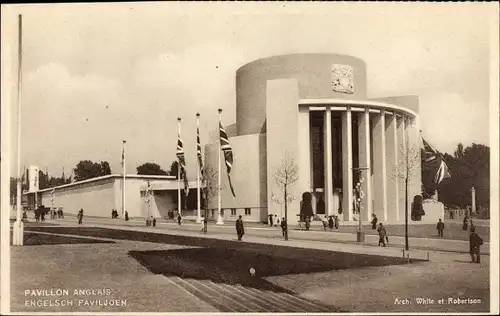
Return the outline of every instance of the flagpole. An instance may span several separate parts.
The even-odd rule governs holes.
[[[197,172],[197,216],[196,223],[201,223],[201,213],[200,192],[200,173],[201,167],[199,158],[197,157],[197,167],[198,165]],[[198,149],[199,129],[199,120],[200,114],[196,113],[197,134],[197,145],[196,143],[197,149],[197,154],[198,156]]]
[[[125,192],[126,188],[126,161],[125,154],[126,140],[124,140],[122,141],[123,147],[122,168],[123,172],[122,187],[122,213],[123,217],[126,211],[126,196]]]
[[[216,224],[219,225],[223,225],[224,223],[221,212],[221,151],[220,130],[220,126],[222,119],[222,109],[218,109],[219,117],[219,132],[218,153],[218,215]]]
[[[16,215],[16,220],[15,224],[13,228],[13,245],[23,246],[24,236],[24,227],[21,217],[21,174],[20,170],[21,162],[21,109],[22,67],[22,15],[18,15],[18,34],[19,38],[18,47],[18,85],[17,104],[18,111],[17,132],[17,180]]]
[[[182,208],[181,191],[180,185],[181,177],[181,164],[178,158],[178,177],[177,175],[178,182],[177,180],[178,188],[178,214],[181,215],[181,219],[182,217],[181,212]],[[178,138],[180,138],[181,128],[181,119],[180,117],[176,120],[178,120]]]

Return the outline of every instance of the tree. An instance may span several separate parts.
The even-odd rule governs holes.
[[[421,154],[420,149],[414,147],[410,148],[408,146],[408,142],[406,139],[406,144],[400,148],[400,158],[395,167],[394,172],[392,177],[399,180],[404,181],[405,189],[405,248],[407,252],[409,250],[408,225],[408,210],[409,206],[408,202],[409,198],[408,193],[409,193],[408,184],[411,180],[417,171],[421,161]]]
[[[80,161],[74,169],[75,181],[82,181],[84,180],[102,176],[111,174],[111,170],[108,162],[104,161],[99,163],[97,162],[93,162],[89,160]]]
[[[291,190],[298,180],[298,167],[293,158],[288,152],[285,152],[285,155],[281,162],[280,166],[276,170],[273,175],[273,179],[275,183],[281,190],[283,194],[283,200],[279,199],[273,192],[272,196],[274,201],[279,204],[284,204],[285,216],[285,222],[288,223],[287,218],[288,220],[287,212],[288,214],[288,205],[298,198],[292,194]],[[288,240],[288,224],[285,230],[285,240]]]
[[[178,179],[178,162],[179,161],[175,160],[171,163],[170,170],[168,171],[168,175],[173,176],[175,176],[176,179]]]
[[[100,163],[101,169],[102,176],[103,175],[110,175],[111,173],[111,169],[109,163],[107,161],[103,161]]]
[[[208,209],[209,204],[218,196],[218,172],[209,164],[205,164],[203,167],[203,175],[201,178],[202,187],[201,191],[202,197],[202,207],[205,211],[205,217],[207,217]]]
[[[140,175],[167,175],[167,172],[162,169],[161,168],[158,164],[154,163],[147,162],[137,167],[137,174]]]
[[[483,208],[487,209],[489,207],[490,183],[490,150],[488,146],[473,143],[472,145],[464,149],[462,144],[458,144],[453,156],[446,154],[444,158],[449,167],[452,177],[446,181],[440,189],[439,199],[448,207],[459,207],[463,208],[471,204],[471,189],[473,186],[476,190],[476,204],[479,208]]]
[[[16,204],[17,194],[17,179],[14,177],[10,177],[10,196],[11,202],[14,206]],[[22,182],[21,185],[21,192],[27,191],[28,190],[28,186],[27,182]]]

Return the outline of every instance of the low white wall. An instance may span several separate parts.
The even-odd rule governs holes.
[[[115,203],[115,198],[114,179],[110,178],[101,181],[72,186],[72,187],[55,190],[54,195],[54,207],[62,207],[64,212],[68,214],[77,214],[80,209],[84,208],[84,215],[90,216],[109,217],[111,216],[111,209],[116,208]],[[52,195],[50,191],[41,192],[41,203],[46,207],[52,207]]]

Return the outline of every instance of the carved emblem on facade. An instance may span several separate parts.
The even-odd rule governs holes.
[[[336,92],[348,94],[354,94],[354,90],[353,67],[346,65],[332,64],[332,90]]]

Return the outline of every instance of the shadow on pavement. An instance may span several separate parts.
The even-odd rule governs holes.
[[[86,238],[68,237],[63,236],[51,235],[40,234],[28,232],[24,232],[24,236],[23,245],[26,246],[49,245],[72,244],[81,244],[104,243],[116,243],[112,241],[107,241],[91,239]],[[11,246],[12,244],[12,230],[11,232]]]
[[[298,262],[287,262],[281,258],[277,258],[267,255],[257,254],[242,250],[227,249],[219,248],[189,248],[185,249],[181,249],[162,251],[132,251],[128,253],[155,274],[161,274],[167,276],[177,276],[183,278],[188,278],[202,280],[210,280],[215,283],[221,283],[233,285],[237,284],[262,290],[277,292],[293,293],[266,280],[262,277],[278,274],[301,273],[300,270],[306,268]],[[255,276],[250,276],[249,269],[254,266],[257,271]],[[324,271],[319,264],[315,267],[310,266],[309,269],[314,269],[320,271]]]

